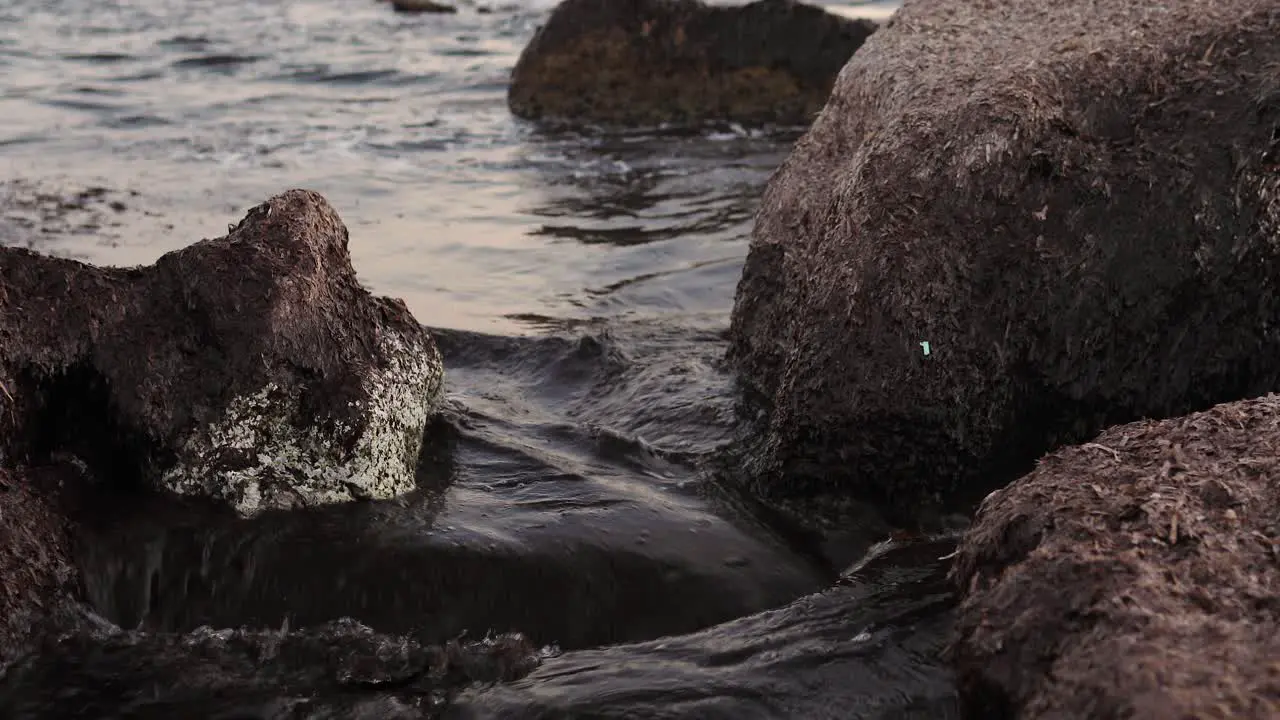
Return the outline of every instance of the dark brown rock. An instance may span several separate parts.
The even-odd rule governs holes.
[[[1262,0],[1175,0],[1165,3],[911,0],[847,64],[823,113],[773,179],[763,199],[732,317],[732,354],[766,427],[748,448],[747,471],[761,492],[779,497],[831,492],[882,501],[909,518],[927,504],[973,499],[1029,470],[1035,457],[1119,422],[1174,415],[1274,389],[1280,378],[1280,176],[1268,158],[1280,130],[1280,7]]]
[[[513,72],[509,94],[510,108],[519,117],[561,119],[611,124],[696,123],[706,121],[734,121],[744,123],[807,124],[824,103],[839,70],[876,27],[868,21],[846,19],[790,0],[762,0],[738,7],[708,6],[697,0],[567,0],[559,5],[524,50]]]
[[[951,576],[963,594],[952,652],[970,718],[1165,720],[1171,718],[1248,720],[1280,717],[1280,397],[1230,403],[1183,418],[1115,427],[1085,445],[1063,449],[1044,458],[1034,472],[988,498],[960,547]]]
[[[424,720],[441,717],[449,697],[472,682],[492,683],[518,679],[538,666],[542,656],[521,635],[505,634],[489,639],[436,646],[422,644],[411,637],[380,634],[349,618],[298,630],[224,629],[201,628],[186,634],[123,632],[115,628],[77,633],[23,657],[0,676],[0,715],[9,720],[31,720],[60,717],[90,717],[104,720],[145,717],[258,718],[263,720],[397,718]]]
[[[347,229],[320,195],[296,189],[257,206],[224,237],[203,241],[161,257],[153,266],[127,269],[99,268],[11,248],[0,248],[0,427],[0,462],[42,462],[59,454],[77,457],[102,481],[150,484],[180,493],[217,498],[248,515],[261,508],[391,496],[411,490],[424,426],[440,393],[442,370],[435,344],[400,301],[372,297],[357,281],[347,249]]]
[[[70,540],[67,524],[55,499],[59,479],[57,471],[9,470],[0,467],[0,666],[13,658],[32,638],[33,630],[44,623],[62,604],[71,602],[78,593],[78,576],[72,564]]]

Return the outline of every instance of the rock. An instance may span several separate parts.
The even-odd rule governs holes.
[[[61,473],[51,469],[17,471],[0,468],[0,667],[13,658],[33,639],[34,631],[45,623],[60,605],[71,601],[76,592],[77,574],[72,563],[70,539],[64,519],[52,498]]]
[[[952,575],[963,595],[952,652],[969,717],[1068,718],[1274,718],[1280,716],[1280,503],[1280,397],[1270,395],[1171,420],[1113,427],[1090,442],[1045,456],[1034,472],[987,498],[959,549]]]
[[[443,369],[433,341],[400,301],[372,297],[357,281],[347,250],[347,229],[320,195],[295,189],[252,209],[228,234],[164,255],[153,266],[127,269],[100,268],[11,248],[0,248],[0,385],[0,463],[28,459],[37,464],[54,455],[75,456],[101,481],[130,484],[144,483],[182,494],[216,498],[248,516],[262,509],[396,496],[411,490],[424,427],[440,395]]]
[[[435,2],[432,0],[392,0],[391,3],[394,10],[403,13],[421,13],[452,14],[457,12],[457,8],[451,5]]]
[[[844,19],[816,7],[785,0],[762,0],[738,7],[708,6],[697,0],[564,0],[522,52],[512,75],[508,99],[513,114],[528,119],[561,119],[610,124],[696,123],[706,121],[733,121],[743,123],[807,124],[822,106],[841,67],[876,28],[870,21]]]
[[[480,641],[426,646],[408,637],[381,635],[353,620],[345,619],[307,630],[199,629],[184,635],[107,631],[74,634],[18,661],[0,677],[0,715],[15,720],[56,717],[132,718],[136,717],[371,718],[439,718],[439,711],[451,695],[467,683],[516,680],[538,666],[540,653],[518,635],[504,635]]]
[[[1280,380],[1280,176],[1268,158],[1280,136],[1279,10],[1264,0],[1174,0],[1166,3],[910,0],[845,66],[826,108],[766,189],[733,311],[731,352],[764,429],[749,442],[745,473],[761,494],[777,497],[832,493],[883,503],[907,520],[934,504],[965,506],[1030,469],[1033,460],[1054,447],[1083,440],[1106,426],[1145,417],[1166,417],[1265,392]]]

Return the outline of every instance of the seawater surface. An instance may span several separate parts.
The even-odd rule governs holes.
[[[419,319],[433,328],[446,359],[449,400],[424,454],[420,494],[399,501],[234,519],[192,509],[159,511],[143,500],[121,500],[81,555],[89,600],[113,623],[153,631],[186,631],[202,625],[297,627],[348,615],[387,632],[413,632],[431,641],[514,629],[562,653],[520,683],[470,692],[454,709],[459,717],[745,717],[949,718],[952,691],[937,654],[950,610],[942,576],[947,540],[892,547],[859,573],[837,583],[843,567],[747,500],[706,481],[706,465],[734,431],[733,380],[722,362],[732,300],[759,194],[797,136],[796,129],[548,130],[514,119],[505,108],[506,82],[518,53],[553,5],[546,1],[460,0],[458,14],[405,16],[374,0],[101,0],[0,0],[0,242],[109,265],[148,264],[165,252],[222,233],[252,205],[291,186],[324,193],[350,227],[352,257],[362,280],[374,291],[404,298]],[[835,7],[843,13],[885,17],[892,2]]]

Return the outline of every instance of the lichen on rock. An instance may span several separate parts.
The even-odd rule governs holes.
[[[428,347],[409,347],[397,338],[383,339],[382,351],[389,359],[385,368],[370,368],[361,383],[364,399],[348,401],[365,420],[353,447],[348,451],[335,441],[335,434],[318,425],[298,427],[294,420],[304,413],[299,396],[271,382],[259,391],[232,399],[220,421],[195,430],[185,440],[180,455],[186,459],[164,473],[159,485],[180,494],[211,497],[227,501],[244,516],[265,509],[371,499],[388,499],[411,491],[415,486],[415,469],[427,422],[439,404],[443,367]],[[333,428],[338,438],[352,433],[353,428],[338,423]],[[234,463],[224,462],[229,455],[238,458]]]
[[[146,485],[226,502],[243,515],[270,508],[392,497],[413,489],[418,452],[426,424],[441,396],[443,368],[433,340],[400,301],[373,297],[359,283],[349,260],[347,230],[331,206],[315,192],[294,190],[272,198],[251,211],[225,235],[164,255],[153,266],[127,269],[99,268],[11,248],[0,249],[0,381],[6,389],[0,449],[4,457],[40,463],[56,452],[79,457],[100,480]]]

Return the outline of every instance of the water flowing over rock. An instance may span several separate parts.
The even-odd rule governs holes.
[[[567,0],[559,5],[523,52],[513,72],[508,98],[512,112],[521,117],[622,124],[694,123],[705,121],[732,121],[746,123],[807,124],[824,103],[839,70],[877,26],[868,21],[844,19],[816,7],[786,0],[764,0],[737,7],[709,6],[697,0]]]
[[[946,564],[955,540],[918,538],[913,541],[884,543],[848,570],[833,588],[801,598],[786,606],[690,634],[648,642],[567,653],[549,660],[519,682],[488,687],[474,686],[462,692],[445,716],[451,720],[573,718],[601,720],[705,720],[768,720],[784,718],[824,720],[955,720],[959,714],[950,671],[941,657],[944,629],[950,626],[953,594],[946,581]]]
[[[1029,470],[1035,457],[1119,422],[1175,415],[1267,391],[1280,383],[1280,177],[1276,163],[1280,133],[1280,7],[1261,0],[1176,0],[1164,3],[910,0],[846,65],[823,112],[772,181],[764,197],[734,308],[731,352],[765,425],[744,465],[758,491],[775,497],[830,492],[887,503],[906,517],[937,501],[971,501]]]
[[[950,671],[939,657],[955,598],[945,573],[954,539],[886,544],[844,575],[836,586],[781,607],[696,632],[646,642],[568,652],[537,650],[520,635],[504,634],[473,642],[454,641],[432,646],[417,637],[376,633],[351,619],[298,630],[216,630],[206,627],[185,634],[124,632],[87,623],[75,634],[23,658],[0,677],[0,716],[22,720],[91,712],[94,718],[174,717],[333,718],[650,718],[839,718],[843,720],[952,720],[959,716]]]
[[[262,509],[398,496],[414,488],[414,473],[425,425],[440,395],[443,368],[433,340],[399,301],[371,296],[357,281],[347,249],[348,233],[335,211],[316,193],[295,189],[252,209],[228,234],[164,255],[153,266],[127,269],[101,268],[12,248],[0,248],[0,420],[0,461],[41,463],[72,456],[102,481],[151,485],[183,494],[216,498],[248,516]]]
[[[185,635],[124,632],[104,624],[95,632],[78,632],[18,661],[0,677],[0,715],[15,720],[60,717],[128,718],[144,717],[297,718],[437,718],[453,693],[471,682],[491,683],[519,678],[538,666],[542,655],[518,635],[505,635],[472,642],[452,642],[442,646],[424,645],[409,637],[379,634],[353,620],[347,619],[304,630],[198,629]]]
[[[969,716],[987,718],[1276,718],[1280,713],[1280,504],[1280,396],[1220,405],[1208,411],[1161,422],[1143,422],[1112,428],[1085,445],[1063,449],[1044,458],[1034,472],[988,498],[960,547],[952,574],[963,595],[953,652]]]

